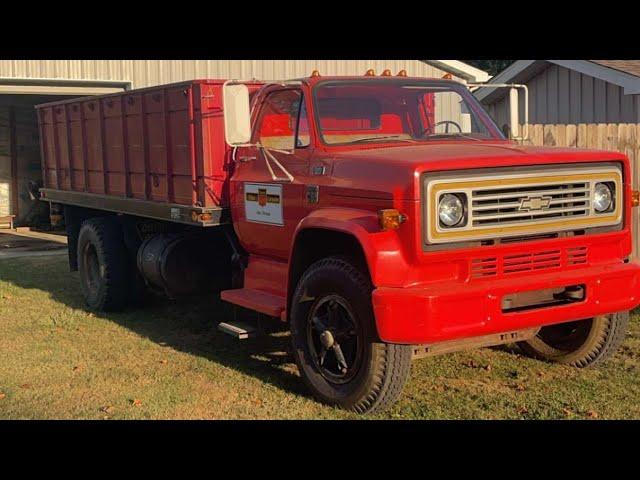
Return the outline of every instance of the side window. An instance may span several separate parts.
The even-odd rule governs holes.
[[[261,110],[257,133],[257,141],[267,148],[293,150],[295,145],[299,148],[309,144],[309,137],[306,110],[302,101],[302,93],[298,90],[286,89],[269,94]],[[298,142],[294,140],[298,132]],[[302,104],[303,110],[299,112]]]

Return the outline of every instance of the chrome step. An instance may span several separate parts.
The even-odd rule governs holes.
[[[260,335],[260,330],[255,326],[247,322],[239,321],[232,321],[228,322],[222,322],[218,324],[218,330],[234,337],[241,340],[255,337]]]

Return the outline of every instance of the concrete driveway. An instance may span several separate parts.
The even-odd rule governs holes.
[[[49,233],[32,231],[27,228],[19,228],[16,230],[0,229],[0,260],[6,258],[29,257],[37,256],[66,254],[66,247],[67,241],[66,236],[62,233]]]

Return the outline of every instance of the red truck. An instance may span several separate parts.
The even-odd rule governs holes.
[[[294,358],[304,381],[319,400],[361,413],[381,410],[395,400],[407,379],[412,358],[464,349],[516,342],[530,356],[580,367],[597,364],[617,349],[624,336],[630,310],[638,305],[640,266],[631,260],[631,215],[638,196],[632,191],[629,159],[621,153],[572,149],[524,147],[504,137],[464,84],[451,80],[368,73],[361,77],[324,77],[315,72],[310,77],[277,83],[202,80],[38,105],[43,163],[42,200],[63,206],[71,270],[78,270],[83,295],[90,309],[120,310],[151,289],[175,297],[196,292],[220,293],[223,300],[289,324]],[[231,321],[221,328],[245,337],[251,330]]]

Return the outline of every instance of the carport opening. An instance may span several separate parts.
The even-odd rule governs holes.
[[[75,98],[80,95],[0,94],[0,219],[14,215],[14,226],[26,226],[44,229],[49,229],[49,207],[48,203],[37,200],[37,193],[42,184],[41,156],[38,124],[35,105],[60,100]]]

